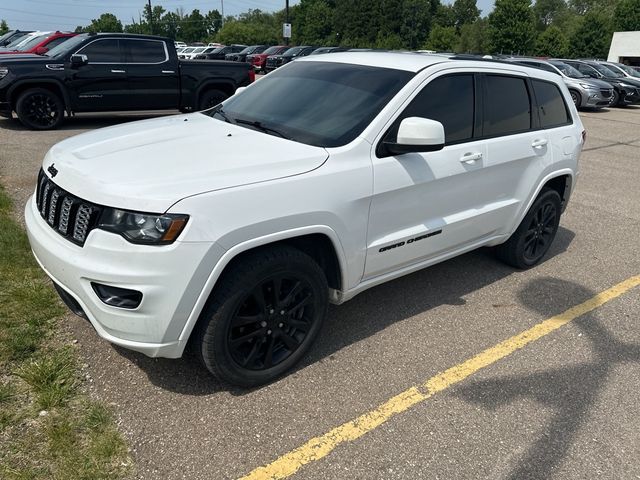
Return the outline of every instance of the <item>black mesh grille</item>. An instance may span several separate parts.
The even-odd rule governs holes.
[[[74,196],[59,187],[47,177],[42,169],[39,174],[36,195],[37,207],[42,217],[51,227],[68,240],[78,245],[83,246],[90,231],[96,227],[101,211],[101,207]]]
[[[601,89],[601,93],[603,97],[608,98],[612,96],[612,90],[606,89]]]

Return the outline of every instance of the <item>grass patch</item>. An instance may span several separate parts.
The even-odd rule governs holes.
[[[54,338],[57,330],[57,319],[64,311],[53,289],[33,258],[25,232],[11,217],[11,202],[0,185],[0,479],[54,480],[95,479],[113,480],[126,477],[131,469],[127,448],[115,425],[111,412],[103,405],[89,401],[82,392],[76,353],[72,347]]]

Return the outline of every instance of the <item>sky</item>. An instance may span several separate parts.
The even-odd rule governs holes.
[[[25,30],[74,30],[76,26],[90,24],[91,20],[106,12],[115,14],[124,24],[131,23],[132,17],[137,20],[146,0],[0,0],[0,19],[6,20],[12,29],[17,28]],[[215,9],[221,10],[222,2],[224,2],[224,15],[236,15],[249,9],[260,9],[266,11],[274,11],[284,8],[285,0],[152,0],[152,5],[160,5],[169,10],[175,10],[181,7],[188,12],[196,8],[203,12]],[[493,0],[478,0],[478,6],[484,15],[488,14],[493,5]],[[298,0],[290,0],[291,5],[298,3]],[[445,4],[451,2],[444,0]]]

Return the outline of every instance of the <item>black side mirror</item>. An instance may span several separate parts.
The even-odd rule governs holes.
[[[73,54],[70,59],[70,63],[72,68],[78,68],[87,64],[88,64],[88,58],[86,55],[80,54]]]

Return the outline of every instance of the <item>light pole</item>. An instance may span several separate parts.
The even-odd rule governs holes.
[[[221,25],[224,25],[225,18],[224,13],[224,0],[221,0]]]

